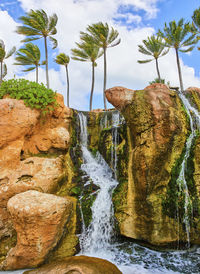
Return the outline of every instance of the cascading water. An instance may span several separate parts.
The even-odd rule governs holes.
[[[112,197],[112,191],[117,185],[117,181],[112,178],[112,172],[107,164],[104,160],[102,156],[98,153],[96,157],[93,157],[91,153],[87,148],[87,120],[83,113],[79,113],[80,124],[81,132],[81,145],[83,156],[83,163],[81,169],[88,175],[95,185],[99,187],[98,193],[96,199],[93,204],[92,209],[92,222],[86,230],[84,227],[80,240],[81,252],[85,254],[96,256],[101,256],[101,250],[105,255],[105,250],[108,250],[111,246],[111,240],[113,233],[113,209],[111,195]]]
[[[192,212],[192,205],[187,185],[185,173],[187,168],[186,165],[187,161],[189,157],[193,141],[196,136],[196,130],[195,125],[199,130],[200,128],[200,116],[197,110],[193,107],[191,105],[187,99],[182,92],[181,93],[180,91],[179,96],[182,101],[184,105],[189,118],[191,131],[186,143],[186,150],[184,158],[182,163],[180,173],[177,182],[179,189],[179,193],[184,193],[184,215],[183,219],[187,236],[187,246],[190,247],[190,215]]]
[[[112,139],[113,145],[111,147],[111,165],[114,172],[115,178],[116,180],[117,178],[117,153],[118,135],[118,129],[120,121],[120,115],[118,111],[112,113]]]
[[[200,254],[200,248],[190,252],[184,251],[178,251],[172,252],[168,251],[162,252],[153,251],[147,248],[134,243],[124,241],[120,242],[113,238],[113,220],[112,191],[117,185],[117,181],[112,178],[112,171],[99,153],[94,157],[87,148],[87,118],[81,111],[79,114],[81,133],[81,145],[83,157],[83,164],[81,168],[84,172],[99,188],[96,192],[97,196],[92,207],[92,220],[87,229],[83,223],[82,232],[80,238],[81,254],[107,259],[111,261],[119,267],[123,274],[146,274],[177,273],[182,274],[191,273],[195,274],[199,273],[200,265],[198,265],[198,257]],[[178,180],[178,185],[180,181],[180,190],[186,192],[185,207],[185,226],[189,228],[189,221],[186,216],[189,209],[187,202],[187,198],[190,202],[185,177],[185,169],[187,160],[192,143],[192,141],[195,136],[195,126],[189,111],[194,113],[199,124],[200,121],[198,112],[190,105],[185,96],[181,94],[180,96],[187,110],[190,119],[191,129],[191,133],[187,141],[185,157],[182,163],[181,170]],[[107,127],[108,125],[114,129],[118,130],[119,121],[118,116],[113,114],[111,122],[108,122],[107,115],[103,116],[105,120],[100,121],[102,127]],[[117,159],[115,140],[115,133],[113,129],[112,133],[113,143],[113,158],[112,162],[116,168],[115,162]],[[85,186],[90,183],[86,182]]]

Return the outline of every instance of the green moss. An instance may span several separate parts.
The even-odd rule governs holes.
[[[14,231],[12,236],[10,237],[8,236],[1,239],[0,244],[0,263],[5,260],[7,254],[9,250],[15,246],[17,242],[17,235],[15,231]]]
[[[118,186],[114,189],[113,194],[113,203],[115,211],[115,213],[121,212],[122,207],[126,204],[127,193],[128,189],[128,182],[125,178],[121,178],[119,183]]]
[[[166,216],[167,215],[172,218],[176,218],[178,213],[180,222],[184,223],[183,222],[185,211],[184,207],[185,203],[185,193],[180,191],[177,182],[178,177],[180,173],[181,167],[186,151],[186,147],[184,147],[180,157],[176,161],[175,165],[172,169],[170,182],[169,182],[166,195],[162,202],[163,212]],[[189,214],[190,222],[192,223],[194,218],[199,217],[199,203],[194,179],[193,175],[195,170],[194,165],[194,152],[198,135],[194,139],[191,147],[189,156],[186,163],[185,178],[187,185],[191,201],[191,206],[187,209],[189,209]]]

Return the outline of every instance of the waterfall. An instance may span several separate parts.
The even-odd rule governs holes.
[[[98,152],[95,158],[87,148],[87,121],[86,117],[83,113],[79,113],[80,126],[81,132],[81,147],[83,155],[83,163],[81,168],[89,177],[95,185],[99,187],[96,199],[93,204],[91,209],[92,211],[92,220],[88,228],[83,229],[83,231],[80,237],[80,241],[81,253],[84,254],[101,257],[101,256],[105,255],[105,251],[111,247],[111,243],[113,232],[113,214],[114,216],[112,201],[112,190],[117,186],[118,182],[112,178],[112,171],[107,164],[101,155]]]
[[[192,205],[189,193],[185,176],[186,168],[187,170],[186,164],[189,157],[193,141],[196,136],[196,132],[195,123],[199,130],[200,126],[200,116],[198,112],[195,108],[191,106],[190,102],[187,99],[184,94],[180,92],[179,96],[182,101],[184,105],[189,118],[191,131],[186,143],[186,150],[184,158],[182,163],[180,173],[177,182],[179,189],[179,193],[184,193],[185,197],[184,202],[184,215],[183,219],[185,226],[187,237],[188,248],[189,246],[190,248],[190,214],[192,211]]]
[[[112,113],[112,141],[113,145],[111,147],[111,165],[114,172],[115,179],[117,179],[117,154],[118,136],[118,130],[120,122],[120,113],[117,111],[116,111]]]

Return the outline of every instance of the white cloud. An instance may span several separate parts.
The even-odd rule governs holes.
[[[88,24],[94,23],[100,21],[107,22],[119,31],[122,42],[117,46],[107,50],[108,66],[108,80],[107,87],[119,85],[134,89],[141,89],[148,85],[148,82],[156,78],[156,70],[154,61],[148,64],[138,64],[137,60],[146,58],[147,57],[138,52],[138,44],[142,44],[142,40],[153,34],[155,30],[149,27],[140,26],[141,17],[137,15],[137,10],[141,9],[150,17],[155,16],[158,10],[156,5],[159,0],[79,0],[71,0],[20,0],[23,8],[27,11],[30,9],[43,9],[50,15],[55,12],[58,16],[57,33],[56,38],[58,41],[58,52],[64,52],[70,55],[70,49],[75,47],[75,42],[79,42],[79,31],[85,31]],[[75,108],[84,109],[88,109],[88,97],[90,93],[91,83],[91,64],[71,60],[69,65],[70,85],[70,105]],[[179,85],[178,78],[175,55],[172,50],[170,53],[159,60],[161,76],[174,85]],[[57,72],[54,68],[50,70],[50,83],[51,87],[61,93],[66,94],[66,80],[65,69],[61,66]],[[103,72],[103,58],[100,58],[97,62],[96,74],[94,106],[98,108],[102,106]],[[200,86],[200,82],[194,76],[194,70],[181,62],[185,87],[192,85]],[[138,27],[131,29],[127,29],[126,26],[115,23],[113,19],[122,16],[128,22],[134,22]],[[11,38],[16,27],[16,23],[13,21],[9,30],[6,32],[8,44],[12,41],[18,41],[22,39],[19,35],[16,39]],[[125,13],[118,13],[119,7],[131,5],[134,7],[134,14],[128,11]],[[45,73],[44,69],[40,69],[39,77],[45,83]],[[34,77],[34,71],[26,75],[30,79]]]
[[[4,26],[0,28],[0,39],[4,41],[6,52],[7,52],[12,49],[13,46],[15,46],[19,49],[21,37],[15,32],[17,25],[18,25],[8,13],[7,11],[1,11],[0,9],[0,26]],[[19,71],[18,67],[12,65],[14,62],[14,56],[12,56],[5,60],[5,61],[8,71],[7,77],[9,78],[11,77]]]

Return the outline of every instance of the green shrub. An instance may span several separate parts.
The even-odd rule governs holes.
[[[153,81],[149,82],[150,85],[154,83],[160,83],[165,84],[165,79],[160,79],[159,81],[159,78],[155,78]],[[166,85],[170,86],[170,82],[168,81]]]
[[[50,89],[48,89],[43,85],[45,84],[39,84],[35,82],[30,81],[23,79],[9,79],[11,80],[3,81],[0,87],[0,99],[2,99],[4,95],[9,95],[9,97],[14,99],[23,100],[26,106],[32,108],[41,109],[43,113],[44,114],[50,111],[54,110],[54,109],[56,105],[56,93]]]

